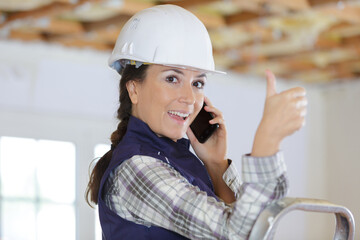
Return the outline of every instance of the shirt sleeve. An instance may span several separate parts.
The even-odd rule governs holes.
[[[287,182],[285,174],[285,168],[281,152],[276,155],[264,158],[256,158],[243,155],[242,176],[243,183],[240,181],[234,164],[230,164],[228,170],[224,173],[223,178],[231,189],[235,192],[237,199],[233,204],[226,204],[209,196],[197,187],[192,185],[171,166],[155,158],[144,156],[135,156],[121,164],[111,175],[106,188],[105,202],[109,208],[125,219],[148,226],[156,225],[178,233],[192,239],[246,239],[258,215],[267,204],[284,196],[287,191]]]
[[[224,181],[227,185],[234,193],[236,198],[238,198],[239,194],[239,190],[242,182],[240,178],[236,167],[232,160],[228,160],[229,164],[229,166],[223,175],[223,177],[222,177]]]

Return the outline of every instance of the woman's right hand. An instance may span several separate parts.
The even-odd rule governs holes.
[[[268,156],[272,155],[279,151],[281,141],[285,138],[301,128],[305,123],[306,108],[307,102],[305,89],[301,87],[297,87],[278,93],[276,90],[276,79],[274,75],[271,71],[267,70],[266,73],[267,83],[266,98],[263,116],[258,128],[255,136],[251,155],[259,157]]]

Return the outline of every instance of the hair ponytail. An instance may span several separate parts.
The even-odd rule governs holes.
[[[119,99],[120,105],[117,111],[117,117],[120,121],[117,128],[111,135],[111,149],[102,157],[98,161],[92,171],[90,175],[90,179],[85,193],[85,198],[87,203],[92,207],[92,203],[98,204],[100,184],[102,178],[111,161],[113,151],[122,139],[126,132],[128,123],[131,115],[132,109],[132,103],[128,94],[126,86],[127,82],[132,81],[130,80],[141,82],[145,79],[146,75],[146,71],[149,65],[142,65],[137,68],[132,65],[127,65],[123,71],[122,76],[120,82],[120,94]]]

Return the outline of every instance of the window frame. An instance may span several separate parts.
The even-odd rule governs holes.
[[[88,118],[56,114],[52,115],[37,113],[16,112],[8,111],[0,111],[0,136],[4,136],[25,138],[42,139],[71,142],[75,144],[76,157],[75,174],[75,194],[76,240],[84,239],[91,240],[96,240],[95,231],[95,211],[87,205],[84,196],[89,177],[89,167],[91,162],[94,158],[94,149],[97,144],[110,144],[110,135],[116,127],[116,119],[102,119],[91,117]]]

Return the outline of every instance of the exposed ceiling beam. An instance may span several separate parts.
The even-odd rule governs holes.
[[[343,81],[355,79],[360,76],[360,60],[352,60],[350,61],[342,61],[344,62],[328,65],[327,67],[319,69],[320,68],[315,68],[311,70],[295,72],[283,75],[285,79],[293,79],[310,83],[325,83],[330,82],[335,80],[338,81]]]
[[[46,5],[50,3],[50,1],[42,0],[1,0],[0,3],[0,7],[3,11],[8,12],[28,11]]]
[[[225,19],[221,16],[207,14],[201,13],[197,13],[193,12],[203,23],[206,27],[208,30],[221,27],[225,27],[226,26]]]
[[[69,37],[68,38],[64,37],[49,36],[48,39],[51,42],[61,43],[61,44],[69,47],[86,48],[90,48],[103,51],[109,51],[111,50],[111,46],[108,45],[101,42],[97,42],[92,40],[87,40],[83,38]]]
[[[36,32],[42,32],[61,35],[72,34],[80,34],[85,32],[85,30],[82,24],[78,22],[74,21],[63,20],[57,19],[45,19],[47,20],[40,22],[42,23],[27,25],[22,26],[24,27],[16,28],[17,29],[21,29],[30,30]]]
[[[287,7],[293,10],[298,10],[296,11],[304,10],[309,8],[309,4],[307,0],[294,0],[290,1],[286,0],[274,0],[274,2],[275,2],[282,5]]]
[[[4,12],[0,11],[0,23],[1,25],[4,21],[5,23],[6,18],[6,14]]]
[[[261,5],[257,0],[250,1],[234,0],[236,1],[231,1],[231,3],[236,9],[243,10],[251,11],[255,12],[261,10],[262,6]]]
[[[105,44],[109,45],[112,48],[114,46],[119,34],[121,30],[121,28],[113,27],[114,28],[100,29],[94,31],[94,37],[95,41],[102,42]]]
[[[260,14],[255,12],[247,11],[241,11],[241,12],[231,15],[225,16],[225,21],[227,25],[231,25],[234,24],[251,20],[259,18],[262,15]]]
[[[158,1],[157,4],[172,4],[180,6],[184,8],[187,8],[192,7],[198,5],[202,5],[218,1],[219,0],[176,0],[178,1],[174,0],[176,1]]]
[[[97,30],[103,28],[107,28],[112,27],[121,28],[127,21],[132,16],[125,14],[119,14],[121,15],[117,15],[104,20],[92,22],[83,22],[83,24],[84,28],[88,31]]]
[[[353,79],[360,76],[360,60],[349,60],[331,64],[323,68],[314,67],[311,63],[286,61],[280,62],[265,62],[258,64],[249,65],[245,66],[234,66],[230,69],[241,74],[264,75],[265,69],[271,69],[275,74],[279,78],[291,80],[295,80],[312,83],[318,83],[329,82],[335,79],[341,80],[342,79]],[[291,66],[292,67],[296,68],[296,70],[291,70]]]
[[[337,64],[331,65],[328,66],[329,69],[336,69],[336,72],[340,75],[346,76],[344,75],[346,75],[350,77],[360,77],[360,60],[352,60],[354,61],[342,62]]]
[[[131,16],[140,11],[146,8],[148,8],[154,6],[155,6],[155,4],[150,2],[141,2],[137,1],[123,0],[123,4],[121,6],[121,13],[125,15],[126,14]]]
[[[341,44],[341,39],[337,37],[333,37],[328,35],[323,35],[325,36],[319,36],[314,46],[314,48],[319,49],[329,49],[337,47],[340,47],[342,43]]]
[[[68,11],[74,8],[74,6],[70,4],[66,3],[59,2],[55,2],[48,5],[31,10],[30,11],[18,12],[8,14],[8,16],[5,22],[6,23],[17,20],[22,19],[27,19],[25,18],[33,19],[40,18],[45,16],[47,17],[55,15],[60,14],[63,12]]]
[[[328,49],[336,47],[342,47],[347,48],[352,47],[355,49],[359,47],[360,45],[360,31],[356,34],[345,35],[335,34],[331,34],[331,31],[320,35],[317,41],[314,46],[317,49]]]
[[[89,2],[87,1],[93,2],[100,1],[98,0],[79,0],[75,3],[53,2],[49,4],[32,10],[20,12],[8,13],[6,18],[5,20],[0,26],[1,27],[13,21],[23,19],[23,20],[30,19],[32,20],[44,17],[49,18],[55,16],[57,16],[67,11],[71,11],[85,2]]]
[[[281,56],[271,56],[271,57],[263,55],[253,56],[246,56],[241,58],[233,64],[238,65],[245,65],[253,63],[255,59],[257,63],[258,62],[286,62],[299,64],[301,66],[306,65],[307,67],[309,62],[315,66],[313,67],[321,67],[325,65],[328,65],[334,62],[338,62],[350,60],[358,59],[360,55],[360,45],[358,44],[360,37],[351,42],[340,46],[327,48],[317,49],[310,49],[302,51],[299,50],[296,54],[289,54]],[[291,69],[291,66],[288,68]]]
[[[134,13],[157,4],[171,3],[184,7],[193,12],[205,25],[209,30],[213,42],[215,62],[240,73],[264,74],[266,68],[272,69],[279,77],[309,81],[321,82],[336,78],[349,78],[360,75],[360,5],[354,1],[322,0],[252,0],[248,3],[243,0],[233,0],[223,4],[213,3],[221,0],[186,0],[182,1],[130,0],[124,0],[119,4],[112,5],[106,0],[54,0],[50,2],[34,2],[39,0],[30,0],[33,7],[20,12],[20,6],[10,6],[18,12],[0,10],[0,36],[27,41],[41,41],[51,43],[57,43],[67,46],[81,48],[91,48],[103,51],[111,51],[119,33],[124,24]],[[328,15],[335,20],[330,22]],[[312,36],[310,43],[308,35]]]
[[[358,6],[344,5],[343,7],[339,8],[339,7],[335,5],[332,5],[321,8],[316,9],[320,13],[332,16],[337,18],[337,19],[351,23],[355,23],[358,24],[360,23],[360,7]]]
[[[360,45],[360,35],[356,35],[358,36],[354,36],[343,38],[342,41],[343,45],[346,46],[353,46],[355,51],[357,49],[359,49]],[[360,58],[360,54],[359,52],[359,56]]]
[[[360,35],[360,24],[351,24],[347,22],[342,22],[338,24],[330,28],[330,29],[323,33],[324,35],[328,35],[336,37],[349,37],[357,35]]]
[[[339,0],[305,0],[307,1],[309,6],[313,7],[315,6],[324,5],[328,4],[335,3],[339,2]]]
[[[309,8],[309,5],[308,0],[290,0],[292,1],[286,0],[274,0],[270,1],[266,0],[262,0],[263,3],[266,4],[273,4],[273,3],[284,6],[287,8],[297,11],[304,10]]]
[[[34,32],[30,31],[27,32],[19,30],[11,30],[9,33],[9,37],[12,39],[20,40],[25,41],[43,41],[44,39],[42,34],[38,32]]]
[[[46,29],[47,33],[48,32],[59,34],[78,34],[86,32],[82,24],[78,22],[74,21],[61,20],[57,19],[51,19],[49,26]]]
[[[284,39],[279,41],[275,41],[263,44],[251,44],[247,46],[242,47],[238,49],[238,53],[241,58],[248,58],[259,57],[272,58],[279,57],[296,54],[300,52],[312,50],[314,48],[309,44],[300,40],[296,41],[292,41],[291,39]]]
[[[74,0],[51,0],[54,2],[65,3],[69,3],[70,4],[74,3]]]

